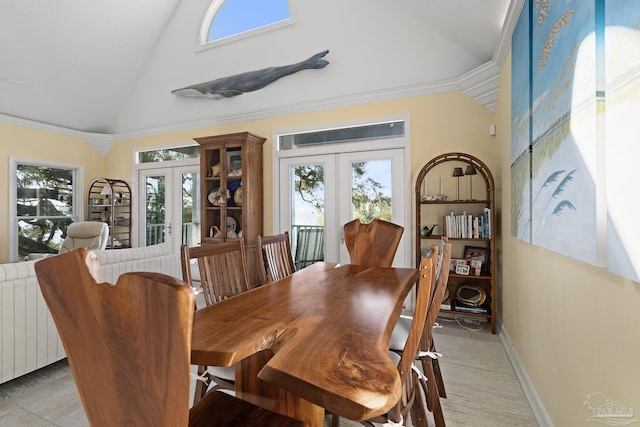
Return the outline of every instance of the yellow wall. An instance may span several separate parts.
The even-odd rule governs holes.
[[[88,187],[93,179],[104,174],[104,158],[84,139],[7,123],[0,122],[0,161],[2,161],[4,173],[0,175],[0,200],[8,201],[11,189],[9,187],[10,157],[22,159],[43,160],[60,163],[84,166],[84,186]],[[9,257],[8,226],[14,222],[8,217],[9,209],[8,203],[4,202],[0,207],[0,262],[7,262]]]
[[[264,147],[264,233],[268,234],[272,232],[272,186],[270,182],[272,174],[273,145],[271,139],[274,130],[319,125],[327,125],[360,119],[409,113],[411,122],[411,168],[413,181],[421,167],[434,156],[451,151],[462,151],[478,157],[486,163],[494,172],[494,180],[499,169],[498,151],[493,137],[488,136],[489,123],[492,123],[493,113],[459,92],[424,96],[310,113],[305,113],[179,132],[157,136],[130,139],[116,142],[107,156],[107,173],[112,177],[132,177],[132,161],[124,162],[120,159],[131,159],[133,152],[141,147],[171,144],[179,142],[190,141],[195,137],[245,131],[249,131],[267,138]]]
[[[245,131],[250,131],[267,138],[264,148],[264,233],[272,233],[272,175],[273,147],[271,139],[274,130],[313,126],[322,126],[362,119],[392,115],[409,114],[411,122],[411,178],[413,183],[420,168],[434,156],[447,152],[465,152],[480,158],[493,172],[499,193],[500,173],[498,151],[494,137],[488,135],[489,124],[493,123],[493,113],[458,91],[444,94],[430,95],[308,113],[304,113],[204,128],[122,140],[115,142],[106,157],[102,158],[85,140],[50,132],[9,124],[0,123],[0,156],[7,157],[11,155],[33,159],[43,159],[85,165],[85,188],[83,194],[91,181],[98,176],[123,179],[132,185],[132,191],[136,194],[133,166],[134,151],[144,147],[170,146],[192,141],[196,137]],[[7,207],[0,209],[0,221],[4,242],[0,251],[0,263],[8,260]],[[0,181],[0,197],[8,200],[8,175]],[[413,185],[409,194],[413,194]]]
[[[640,323],[640,284],[609,273],[603,268],[598,268],[532,245],[511,237],[510,212],[510,139],[509,135],[511,84],[510,65],[512,60],[508,57],[503,68],[496,114],[498,129],[505,130],[498,133],[499,155],[501,159],[502,190],[502,236],[500,243],[503,330],[512,341],[514,350],[554,425],[565,427],[589,425],[586,420],[592,413],[583,404],[589,394],[599,392],[622,405],[635,410],[637,420],[640,407],[640,335],[637,328]]]
[[[133,157],[136,150],[145,147],[169,146],[192,141],[196,137],[245,131],[250,131],[267,138],[264,148],[264,233],[272,233],[272,175],[273,147],[271,139],[274,130],[313,126],[319,126],[390,115],[409,114],[411,122],[411,177],[413,182],[421,167],[434,156],[447,152],[462,151],[478,157],[492,169],[495,180],[499,182],[499,160],[494,137],[488,136],[488,128],[493,119],[493,113],[461,93],[455,92],[443,94],[417,97],[328,110],[310,113],[304,113],[252,121],[115,141],[106,157],[102,157],[91,145],[81,138],[0,122],[0,158],[4,158],[8,169],[8,156],[85,165],[85,185],[83,195],[92,180],[99,176],[122,179],[133,185]],[[3,206],[0,210],[1,237],[0,262],[8,261],[8,206]],[[9,200],[8,173],[0,179],[0,200]],[[134,195],[138,191],[133,187]]]

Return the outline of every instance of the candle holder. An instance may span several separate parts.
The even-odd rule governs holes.
[[[453,176],[457,178],[457,195],[456,200],[460,200],[459,194],[460,186],[460,177],[464,175],[462,167],[456,167],[453,172]]]

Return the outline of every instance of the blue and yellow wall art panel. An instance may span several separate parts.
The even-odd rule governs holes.
[[[604,53],[605,61],[605,103],[606,143],[604,153],[606,160],[607,252],[607,264],[610,271],[638,282],[640,281],[640,207],[638,183],[640,152],[640,0],[607,0],[605,4]]]
[[[518,238],[588,263],[607,267],[610,271],[640,282],[640,227],[636,167],[640,154],[640,0],[527,0],[512,38],[512,142],[511,146],[512,210],[512,234]]]
[[[531,237],[532,243],[592,264],[596,264],[596,193],[595,189],[596,159],[596,62],[595,1],[573,0],[552,1],[544,0],[535,2],[532,12],[532,103],[531,214],[532,218]]]
[[[511,235],[523,240],[531,241],[530,169],[531,91],[530,25],[529,0],[527,0],[512,35],[512,78],[511,87],[512,99],[511,106],[512,110],[511,131],[511,156],[510,160],[511,174]]]

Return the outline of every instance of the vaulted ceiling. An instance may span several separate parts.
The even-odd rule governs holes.
[[[202,19],[212,0],[2,0],[0,9],[0,121],[25,120],[83,132],[122,135],[209,124],[452,90],[461,90],[490,109],[494,107],[498,74],[510,34],[509,27],[519,9],[520,0],[289,0],[293,24],[253,36],[207,48],[199,47],[198,35]],[[322,70],[306,70],[279,80],[261,90],[226,99],[188,98],[171,94],[174,89],[248,71],[298,62],[326,49],[330,51],[326,58],[331,64]]]

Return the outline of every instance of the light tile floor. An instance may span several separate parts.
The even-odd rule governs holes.
[[[538,425],[498,336],[490,334],[488,325],[484,324],[480,331],[472,332],[463,327],[476,327],[461,322],[462,327],[455,323],[441,319],[440,324],[444,327],[435,330],[434,338],[437,350],[444,355],[440,362],[448,398],[441,400],[446,421],[448,427],[464,426],[477,427],[526,427]],[[83,427],[89,426],[75,385],[65,360],[20,378],[0,385],[0,427],[34,427],[38,426]],[[359,424],[342,419],[341,427],[351,427]],[[331,421],[327,418],[325,425],[329,426]],[[435,425],[430,418],[429,425]]]

